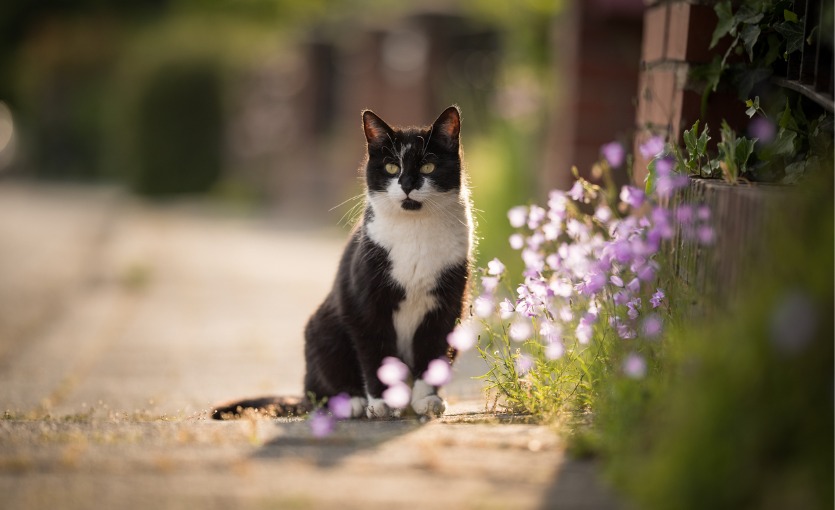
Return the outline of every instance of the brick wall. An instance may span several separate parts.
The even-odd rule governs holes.
[[[652,135],[661,135],[680,144],[682,132],[690,127],[700,117],[702,93],[698,86],[688,83],[688,75],[693,66],[710,62],[714,56],[725,51],[722,42],[711,51],[709,46],[717,20],[712,5],[694,4],[687,0],[655,0],[648,5],[644,13],[644,28],[636,123],[637,129],[634,144],[636,158],[633,174],[635,183],[642,184],[646,175],[647,161],[642,160],[637,147]],[[746,121],[744,104],[736,97],[719,92],[711,94],[707,105],[705,119],[714,134],[718,133],[723,118],[735,126],[743,126]]]
[[[638,88],[638,64],[640,60],[643,4],[642,0],[576,0],[567,4],[565,14],[559,18],[554,29],[553,44],[557,79],[555,112],[552,116],[548,131],[542,178],[543,189],[570,187],[574,179],[569,169],[575,164],[583,176],[588,178],[593,164],[600,158],[600,146],[615,139],[626,141],[630,139],[634,130],[635,100]]]

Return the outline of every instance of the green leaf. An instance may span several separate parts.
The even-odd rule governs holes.
[[[788,184],[793,184],[797,182],[802,178],[805,173],[806,169],[806,161],[799,161],[790,164],[786,166],[785,171],[785,175],[781,182]]]
[[[750,4],[745,4],[740,7],[734,17],[737,23],[754,24],[759,23],[764,16],[760,7],[754,7]]]
[[[747,52],[750,61],[754,61],[753,52],[753,48],[759,38],[761,31],[759,25],[747,25],[740,31],[740,37]]]
[[[684,130],[683,137],[688,154],[692,158],[697,152],[697,137],[699,125],[699,120],[696,121],[690,130]]]
[[[705,124],[704,128],[698,140],[697,147],[697,153],[701,156],[707,156],[707,143],[711,138],[708,133],[709,133],[709,129],[707,124]]]
[[[799,131],[798,125],[793,115],[788,99],[787,99],[785,107],[778,120],[778,126],[784,129],[788,129],[794,131]]]
[[[790,22],[798,23],[799,21],[797,14],[789,10],[785,9],[783,13],[784,15],[784,20]]]
[[[749,139],[745,137],[741,137],[736,140],[736,143],[734,149],[734,156],[736,164],[739,169],[739,173],[740,175],[745,173],[747,169],[747,162],[754,150],[755,140]]]
[[[781,127],[774,141],[764,146],[758,155],[763,161],[769,161],[778,157],[786,157],[793,156],[795,151],[795,139],[797,135],[796,132]]]
[[[786,43],[785,56],[801,49],[804,40],[803,33],[803,27],[799,22],[795,22],[785,21],[785,22],[775,25],[774,28],[778,33],[784,37]]]
[[[655,158],[648,166],[648,171],[647,175],[645,179],[645,191],[646,195],[650,195],[654,192],[656,177],[657,179],[656,162]]]
[[[719,40],[730,32],[736,25],[736,20],[733,15],[730,0],[724,0],[726,1],[719,2],[714,6],[714,10],[717,16],[718,20],[716,27],[713,33],[709,48],[711,49],[716,46]]]

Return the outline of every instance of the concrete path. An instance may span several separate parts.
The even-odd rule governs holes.
[[[305,320],[328,291],[347,232],[339,229],[305,228],[275,219],[236,216],[193,205],[146,205],[110,188],[60,188],[0,183],[0,413],[0,508],[616,508],[590,463],[566,460],[558,437],[549,429],[483,413],[482,386],[471,377],[484,371],[478,359],[470,354],[457,365],[455,382],[446,389],[451,412],[436,421],[342,422],[328,439],[313,439],[306,423],[299,419],[217,422],[207,419],[207,410],[218,401],[266,394],[299,395],[303,373],[302,332]]]

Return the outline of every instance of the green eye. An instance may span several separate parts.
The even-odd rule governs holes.
[[[386,172],[392,175],[396,174],[399,170],[398,166],[392,163],[386,163],[385,168]]]
[[[422,165],[419,171],[423,174],[430,174],[434,171],[435,167],[436,166],[432,163],[427,163],[423,165]]]

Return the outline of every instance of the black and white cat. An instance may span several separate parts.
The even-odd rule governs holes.
[[[367,160],[365,165],[366,203],[362,219],[354,229],[343,254],[332,290],[310,319],[305,330],[306,375],[304,383],[306,399],[294,404],[282,399],[258,399],[226,405],[213,411],[215,418],[248,407],[261,407],[271,403],[280,413],[311,410],[310,394],[317,400],[343,393],[351,396],[352,416],[389,417],[392,412],[381,397],[386,387],[376,376],[384,357],[397,357],[408,366],[413,377],[411,407],[417,415],[441,415],[446,407],[436,388],[420,379],[431,361],[443,357],[452,362],[455,353],[449,349],[446,339],[464,310],[473,241],[473,228],[469,192],[461,158],[459,109],[454,106],[447,108],[430,127],[394,129],[368,109],[361,114],[367,143]]]

